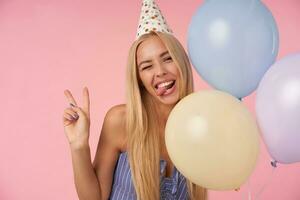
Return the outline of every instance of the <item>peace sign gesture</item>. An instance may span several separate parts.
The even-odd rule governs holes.
[[[70,105],[70,107],[66,108],[64,111],[63,115],[63,119],[64,131],[66,135],[70,145],[75,148],[80,148],[90,144],[87,142],[89,141],[90,119],[90,104],[88,88],[86,86],[83,90],[83,104],[82,108],[78,106],[74,98],[69,90],[65,90],[64,93]]]

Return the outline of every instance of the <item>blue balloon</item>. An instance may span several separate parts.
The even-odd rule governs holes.
[[[276,23],[271,13],[263,3],[259,0],[208,0],[195,12],[190,24],[188,34],[188,52],[193,65],[200,76],[212,86],[217,89],[227,92],[238,98],[242,98],[249,95],[257,88],[260,81],[267,70],[274,62],[278,53],[279,37]]]

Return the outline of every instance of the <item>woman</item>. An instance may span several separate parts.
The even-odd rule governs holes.
[[[127,104],[115,106],[107,112],[101,133],[99,143],[93,165],[91,163],[88,143],[89,121],[89,101],[87,88],[84,92],[84,108],[75,107],[66,109],[64,116],[65,130],[71,146],[76,188],[80,199],[106,199],[110,197],[114,199],[134,199],[136,194],[132,193],[132,184],[141,199],[159,199],[160,178],[159,173],[159,160],[167,162],[165,178],[171,176],[176,169],[173,165],[167,153],[164,138],[164,129],[169,113],[179,100],[193,91],[193,81],[191,69],[186,53],[175,37],[165,33],[152,32],[141,37],[132,45],[129,55],[127,73]],[[197,187],[186,180],[186,185],[189,193],[194,195],[183,194],[186,190],[182,184],[177,189],[177,193],[170,195],[166,199],[171,196],[175,199],[187,199],[187,195],[192,199],[205,199],[206,193],[205,189]],[[118,160],[127,160],[131,170],[122,169],[121,165],[116,166]],[[77,105],[68,89],[65,93],[71,103]],[[130,173],[133,184],[128,180],[128,175],[123,176],[119,173]],[[167,196],[167,189],[164,190],[162,184],[161,195]],[[76,115],[77,111],[79,118],[72,119],[71,115]],[[184,177],[178,172],[183,181]],[[162,82],[170,85],[158,84]],[[118,174],[113,178],[114,172]],[[160,162],[161,166],[165,162]],[[165,89],[172,86],[170,89]]]
[[[163,31],[146,31],[147,33],[139,34],[137,39],[133,44],[129,52],[126,76],[127,82],[126,90],[127,98],[126,104],[114,106],[106,113],[95,157],[92,164],[88,142],[89,130],[89,97],[87,88],[84,89],[84,99],[82,108],[78,107],[70,91],[66,90],[65,95],[73,106],[64,111],[64,121],[65,131],[71,147],[75,184],[77,191],[80,200],[107,199],[119,200],[139,199],[143,200],[164,199],[193,199],[202,200],[206,199],[206,190],[191,183],[176,169],[169,157],[166,148],[164,137],[164,129],[170,112],[178,101],[193,91],[193,80],[191,68],[187,55],[178,40],[173,35]]]

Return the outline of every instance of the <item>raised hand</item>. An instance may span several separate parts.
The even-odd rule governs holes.
[[[89,141],[90,119],[90,104],[88,88],[86,86],[83,90],[83,104],[82,108],[78,106],[74,98],[69,90],[65,90],[64,93],[70,105],[71,106],[65,109],[63,115],[63,119],[64,131],[66,135],[70,145],[74,148],[80,148],[89,145],[88,141]]]

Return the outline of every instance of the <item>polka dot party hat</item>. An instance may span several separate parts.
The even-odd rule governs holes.
[[[166,33],[173,34],[173,32],[169,27],[159,8],[154,1],[155,0],[143,0],[140,18],[136,36],[137,40],[141,35],[149,33],[151,31],[165,32]]]

